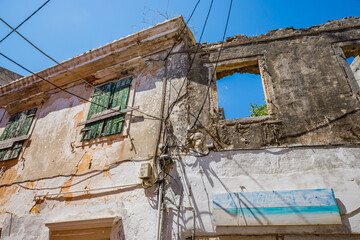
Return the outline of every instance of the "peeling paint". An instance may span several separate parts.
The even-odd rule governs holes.
[[[154,158],[159,122],[141,112],[160,117],[162,94],[165,90],[165,115],[173,107],[172,113],[164,126],[167,132],[161,140],[167,139],[173,162],[166,170],[166,183],[163,239],[177,239],[178,228],[181,240],[191,236],[194,228],[198,239],[254,239],[276,239],[280,233],[287,239],[316,239],[326,233],[334,239],[352,239],[360,234],[360,216],[351,212],[359,206],[359,148],[356,144],[359,133],[359,114],[355,110],[360,103],[348,86],[343,86],[340,81],[349,81],[335,56],[331,43],[335,39],[351,40],[360,37],[359,29],[351,26],[360,25],[358,18],[348,18],[305,30],[286,29],[273,31],[261,36],[249,37],[235,36],[224,43],[219,69],[231,71],[236,61],[257,61],[271,107],[271,116],[261,119],[240,119],[221,121],[217,114],[216,86],[211,86],[210,101],[206,101],[197,126],[189,131],[207,93],[209,74],[218,55],[219,44],[202,44],[194,61],[194,68],[186,79],[187,66],[193,45],[183,41],[178,44],[169,58],[165,72],[163,59],[174,41],[174,35],[180,28],[169,23],[140,34],[145,42],[135,40],[127,45],[123,42],[102,48],[69,61],[77,66],[74,71],[97,85],[133,75],[135,84],[131,88],[131,105],[140,107],[140,111],[132,111],[126,115],[126,132],[81,143],[81,128],[76,125],[86,118],[89,104],[64,93],[48,89],[32,77],[25,77],[16,84],[0,90],[0,100],[11,101],[36,90],[51,93],[39,112],[33,132],[20,162],[1,169],[0,183],[12,185],[0,187],[0,224],[3,230],[2,240],[19,239],[49,240],[49,230],[44,223],[98,218],[119,217],[122,229],[118,229],[119,221],[114,224],[120,239],[113,236],[111,240],[130,239],[155,239],[158,208],[157,183],[155,179],[153,188],[144,189],[138,176],[141,165]],[[213,195],[230,192],[315,189],[313,188],[333,188],[343,224],[324,226],[231,227],[215,227],[211,203]],[[73,84],[70,75],[58,73],[55,67],[44,71],[56,82],[64,83],[70,91],[90,99],[95,89]],[[337,87],[320,97],[314,94],[332,86]],[[214,149],[208,149],[205,143],[210,140],[214,142]],[[330,142],[349,145],[329,146]],[[168,83],[163,90],[163,79]]]

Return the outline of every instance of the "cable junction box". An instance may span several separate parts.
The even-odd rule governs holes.
[[[145,180],[143,179],[147,179],[151,178],[152,174],[152,168],[150,163],[142,163],[140,168],[139,177],[139,178]]]

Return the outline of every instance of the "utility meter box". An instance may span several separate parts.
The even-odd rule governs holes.
[[[150,163],[143,163],[140,168],[139,177],[141,179],[147,179],[151,178],[152,174],[152,168]]]

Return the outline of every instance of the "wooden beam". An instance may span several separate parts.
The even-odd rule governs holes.
[[[29,136],[31,135],[23,135],[25,136],[21,136],[5,140],[1,141],[0,142],[0,150],[12,147],[15,142],[26,140],[31,137]]]
[[[96,114],[93,115],[96,115],[93,119],[93,116],[89,120],[78,123],[77,126],[80,126],[95,122],[106,119],[112,117],[120,115],[134,110],[139,109],[139,105],[135,107],[129,108],[118,111],[119,109],[119,107],[111,108],[113,109],[106,110]],[[113,112],[113,111],[117,111],[118,112]]]
[[[37,94],[24,99],[6,103],[7,104],[0,107],[4,108],[10,115],[12,115],[18,112],[32,108],[33,108],[47,101],[50,97],[48,94],[44,93],[39,93]]]

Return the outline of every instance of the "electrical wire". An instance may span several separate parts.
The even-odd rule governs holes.
[[[192,129],[196,124],[203,109],[206,102],[207,97],[208,97],[211,84],[213,78],[216,71],[216,68],[218,64],[223,46],[225,38],[228,25],[231,11],[232,5],[232,0],[230,0],[230,4],[228,14],[226,23],[222,40],[221,45],[216,63],[216,64],[210,79],[208,83],[207,90],[203,103],[193,124],[190,129]]]
[[[0,20],[15,32],[22,38],[26,41],[37,50],[45,56],[60,66],[65,70],[73,75],[79,79],[83,80],[85,83],[99,91],[103,94],[107,96],[118,103],[120,103],[119,102],[112,97],[111,96],[100,89],[96,87],[81,77],[79,75],[68,69],[61,63],[60,63],[50,56],[40,49],[34,44],[29,40],[17,31],[4,20],[1,17]],[[121,106],[125,105],[121,103],[120,102]]]
[[[144,159],[125,159],[114,162],[105,166],[104,168],[100,169],[96,169],[89,171],[81,173],[76,173],[78,172],[67,174],[61,174],[53,176],[46,177],[42,177],[35,179],[19,181],[12,182],[10,183],[0,184],[0,189],[4,187],[10,187],[14,185],[18,185],[18,186],[28,190],[32,190],[37,191],[42,190],[57,189],[62,188],[62,186],[52,187],[32,188],[24,186],[20,184],[39,181],[57,178],[58,177],[83,177],[92,174],[91,176],[85,178],[88,179],[93,177],[103,172],[108,171],[119,166],[123,163],[128,162],[141,162],[145,161],[147,162],[152,159],[150,158],[146,158]],[[78,184],[78,182],[74,184],[71,184],[71,186]],[[79,163],[82,160],[80,159]]]
[[[0,20],[15,32],[32,46],[41,53],[48,58],[60,66],[65,70],[73,75],[78,78],[76,80],[80,79],[88,85],[96,89],[97,90],[122,106],[126,106],[125,107],[133,110],[148,116],[162,121],[162,119],[160,119],[157,117],[147,113],[141,111],[137,109],[120,102],[116,99],[115,99],[110,95],[87,81],[81,77],[77,74],[67,68],[61,63],[60,63],[50,56],[40,49],[34,44],[6,22],[6,21],[1,18],[0,19]],[[117,111],[113,109],[108,109],[114,112],[118,112]],[[107,109],[107,107],[104,108]]]
[[[184,26],[182,30],[181,31],[181,35],[183,34],[185,29],[186,29],[187,26],[188,28],[188,24],[192,17],[197,7],[201,0],[198,0],[198,1],[193,9],[191,14],[188,20],[186,21]],[[164,59],[164,61],[167,60],[173,49],[174,48],[178,41],[175,41],[168,53]]]
[[[51,0],[48,0],[42,5],[28,17],[22,22],[13,30],[9,33],[3,38],[0,40],[0,44],[2,42],[8,37],[16,30],[21,26],[27,21],[34,15],[43,7]]]
[[[53,83],[37,74],[28,69],[20,64],[14,60],[12,59],[0,52],[0,55],[8,60],[12,62],[21,68],[25,70],[31,74],[32,74],[44,81],[50,84],[56,88],[67,93],[80,99],[86,102],[88,102],[104,108],[106,109],[108,108],[95,102],[92,102],[83,97],[82,97],[71,92]]]
[[[51,194],[49,193],[41,195],[36,195],[35,194],[34,199],[41,198],[61,197],[62,195],[78,193],[84,193],[89,196],[90,192],[96,191],[113,189],[115,190],[119,190],[121,189],[134,187],[141,186],[141,183],[134,183],[132,184],[122,185],[106,187],[91,189],[86,189],[74,191],[69,192],[51,193]]]
[[[207,24],[208,19],[210,15],[211,9],[212,11],[213,0],[211,0],[210,6],[204,23],[201,34],[199,40],[199,44],[198,42],[197,47],[191,62],[190,65],[190,66],[187,72],[187,76],[190,72],[197,53],[202,40],[203,35]]]
[[[186,21],[184,26],[182,30],[180,32],[182,36],[184,32],[184,31],[188,26],[188,24],[190,21],[196,9],[200,2],[200,0],[198,0],[198,1],[194,7],[190,15],[190,16],[187,21]],[[163,61],[166,61],[170,55],[175,46],[178,42],[178,40],[175,40],[171,48],[167,54]],[[169,110],[170,108],[168,104],[168,113],[165,120],[165,123],[168,118],[170,114],[169,115]],[[179,95],[183,86],[184,82],[180,88],[180,92],[178,92],[177,99],[179,99]],[[170,95],[171,91],[169,91],[169,98],[170,100]],[[165,127],[167,133],[167,128],[165,125]],[[184,81],[185,83],[186,78],[185,77]],[[173,107],[172,105],[171,110]],[[165,137],[165,134],[164,135]]]
[[[161,187],[164,185],[161,185],[160,187],[160,183],[164,183],[163,180],[168,176],[172,177],[176,182],[178,184],[176,180],[170,174],[166,172],[167,165],[171,163],[167,162],[158,165],[161,168],[158,176],[159,179],[161,176],[161,180],[159,184],[159,188],[162,189]],[[195,54],[190,62],[190,66],[187,71],[186,76],[179,91],[176,99],[175,102],[178,100],[182,89],[188,76],[192,66],[198,50],[200,45],[198,43]],[[201,42],[202,37],[212,8],[213,2],[213,0],[211,0],[211,3],[206,18],[201,34],[199,42]],[[166,134],[165,141],[165,146],[162,152],[166,151],[168,145],[169,139],[168,134],[169,136],[168,128],[165,124],[165,130],[164,137]],[[170,112],[168,108],[168,113],[166,117],[165,122],[167,121],[170,115],[173,108],[172,106],[171,111]],[[168,57],[171,51],[175,45],[175,42],[173,46],[171,49],[165,59]],[[159,193],[159,198],[161,198],[161,193]],[[194,214],[194,222],[195,220],[195,212],[193,212]],[[193,231],[195,231],[195,227],[194,226]],[[157,238],[159,239],[159,234]],[[159,204],[159,208],[160,210],[160,206]],[[195,10],[194,8],[193,13]],[[197,4],[195,7],[196,8]]]
[[[183,82],[181,86],[175,101],[173,102],[176,103],[180,97],[180,94],[185,84],[185,81],[188,77],[195,59],[201,43],[202,39],[207,23],[212,7],[213,3],[213,0],[212,0],[210,4],[210,6],[204,23],[200,37],[198,42],[200,43],[196,45],[196,50],[193,57],[190,61],[190,64]],[[166,118],[165,119],[166,122],[172,111],[175,104],[171,104],[172,108],[169,110],[168,108],[168,114]]]

